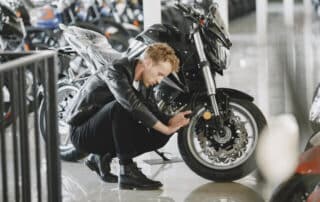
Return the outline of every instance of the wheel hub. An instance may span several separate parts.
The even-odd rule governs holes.
[[[218,132],[217,134],[213,135],[214,140],[219,144],[225,144],[231,140],[232,136],[232,134],[231,129],[225,126],[223,130]]]
[[[209,125],[205,123],[205,130],[203,127],[204,122],[200,120],[196,127],[198,131],[198,140],[202,148],[205,155],[215,164],[230,164],[234,162],[245,153],[247,142],[248,144],[248,135],[244,126],[244,123],[240,121],[240,118],[236,116],[232,116],[229,121],[229,123],[226,123],[223,129],[219,130],[215,129],[214,126]]]

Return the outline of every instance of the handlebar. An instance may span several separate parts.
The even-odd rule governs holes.
[[[190,8],[188,8],[182,4],[178,3],[175,3],[175,6],[179,9],[186,13],[189,13],[190,12]]]
[[[180,10],[191,17],[194,21],[198,22],[199,20],[204,18],[204,16],[199,12],[193,8],[191,7],[186,6],[183,4],[179,3],[175,3],[175,6]]]

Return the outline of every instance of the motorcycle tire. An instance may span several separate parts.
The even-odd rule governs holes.
[[[311,127],[313,131],[314,132],[319,132],[320,130],[320,124],[317,122],[311,122],[310,125],[311,123]]]
[[[243,159],[234,166],[220,167],[216,167],[220,165],[214,165],[210,162],[206,162],[199,157],[192,147],[192,143],[194,136],[193,132],[191,131],[193,124],[194,126],[197,122],[196,116],[200,109],[204,108],[202,104],[197,104],[199,105],[192,109],[194,115],[190,120],[189,125],[183,129],[182,133],[178,137],[178,144],[180,153],[183,159],[186,163],[188,167],[200,176],[206,179],[219,182],[230,181],[236,180],[241,178],[252,172],[256,168],[256,164],[254,156],[255,151],[258,139],[260,134],[263,129],[267,124],[265,117],[255,104],[249,101],[236,99],[232,99],[230,102],[230,106],[233,111],[239,111],[243,116],[248,118],[254,128],[254,133],[255,139],[252,147],[250,147],[250,151],[246,152]],[[201,115],[197,116],[200,120]],[[233,138],[236,134],[232,134]]]
[[[271,197],[270,202],[293,202],[310,201],[306,199],[309,196],[315,191],[318,189],[317,186],[319,184],[320,176],[317,174],[306,174],[302,175],[300,174],[296,174],[293,176],[285,182],[284,182],[277,187]]]
[[[306,151],[313,147],[318,146],[320,145],[320,131],[316,131],[318,132],[313,133],[309,139],[308,140],[305,147],[304,151]]]
[[[58,85],[57,95],[58,111],[58,126],[59,134],[62,129],[66,132],[65,138],[69,139],[66,130],[69,130],[62,111],[59,115],[59,108],[62,102],[65,102],[66,106],[67,106],[75,95],[79,90],[79,88],[73,85],[66,82],[59,82]],[[38,112],[38,121],[39,131],[41,135],[45,141],[47,140],[46,125],[46,108],[44,104],[44,98],[41,102]],[[73,145],[69,142],[63,144],[61,140],[60,142],[60,147],[64,146]],[[65,128],[60,128],[62,127],[67,127]]]

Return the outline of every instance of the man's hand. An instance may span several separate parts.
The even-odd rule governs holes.
[[[168,125],[172,127],[183,127],[189,123],[190,119],[189,119],[185,117],[193,112],[189,110],[190,111],[181,112],[172,117],[169,121]]]
[[[169,121],[168,126],[168,131],[167,135],[171,135],[172,134],[178,130],[182,127],[183,127],[189,124],[190,120],[191,119],[185,117],[193,112],[191,111],[184,111],[186,112],[181,112],[172,117]]]
[[[191,111],[184,111],[186,112],[181,112],[172,117],[169,121],[168,126],[165,125],[158,121],[153,128],[161,132],[166,135],[171,135],[182,127],[183,127],[189,124],[190,120],[191,119],[184,117],[192,113]]]

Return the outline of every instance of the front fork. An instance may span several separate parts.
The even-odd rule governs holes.
[[[207,89],[207,94],[208,94],[213,111],[215,117],[219,118],[221,120],[219,121],[222,125],[222,118],[221,118],[216,98],[216,87],[214,78],[213,78],[211,70],[205,54],[202,40],[200,34],[199,30],[193,34],[193,35],[198,55],[200,59],[200,63],[203,76],[204,77]]]

